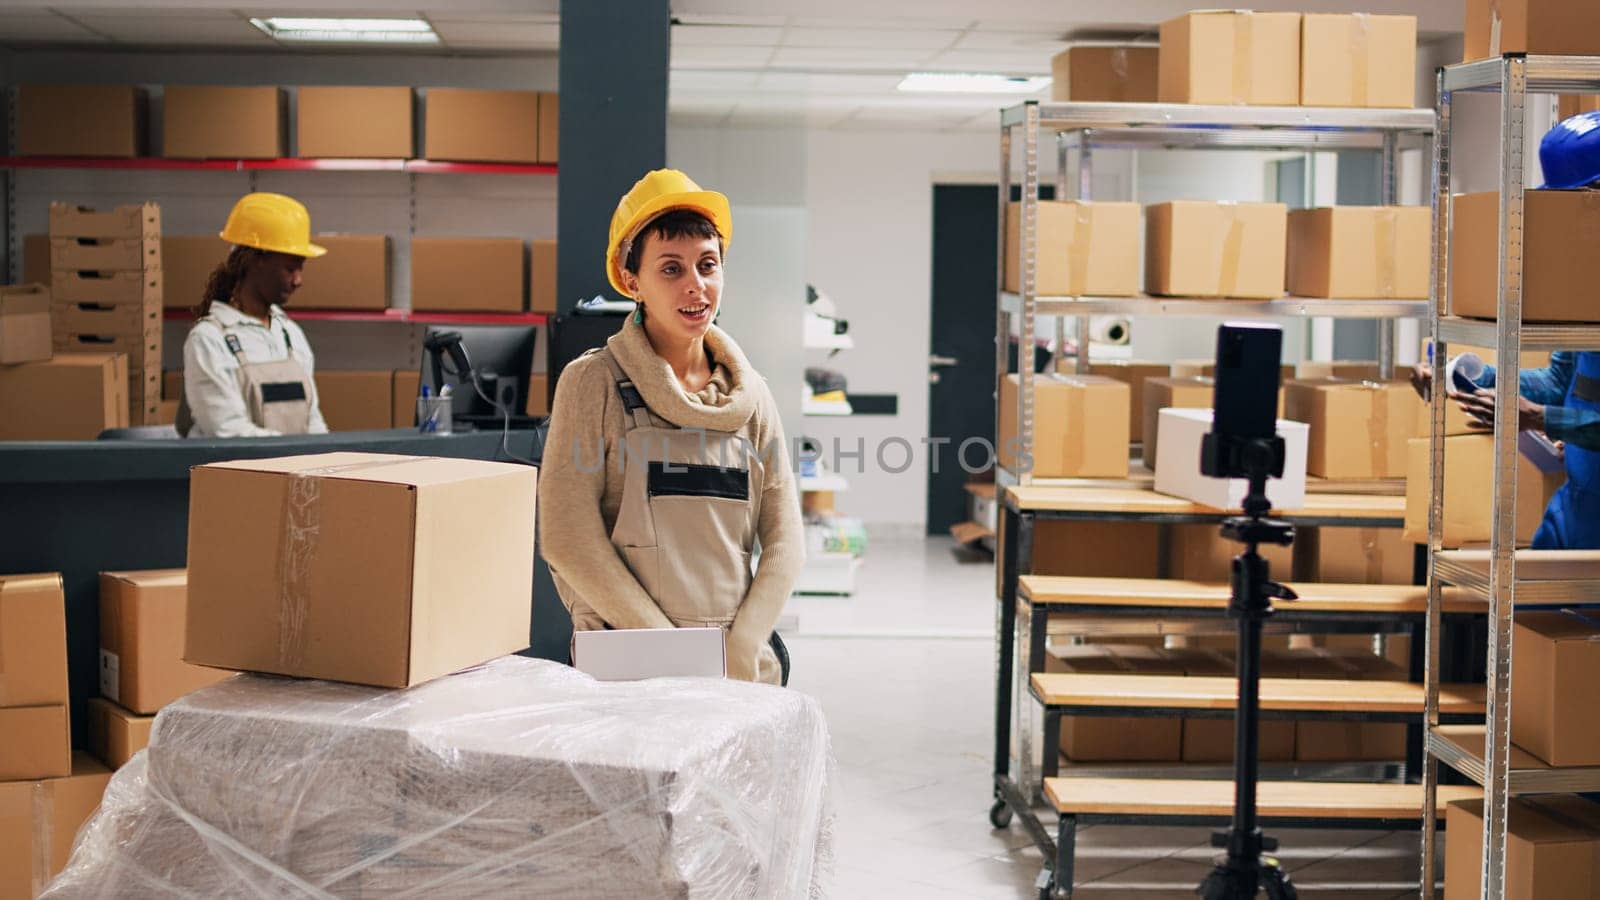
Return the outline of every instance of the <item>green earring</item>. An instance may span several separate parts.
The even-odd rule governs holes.
[[[642,303],[636,302],[636,307],[633,313],[632,318],[633,323],[637,325],[642,325],[644,316]]]

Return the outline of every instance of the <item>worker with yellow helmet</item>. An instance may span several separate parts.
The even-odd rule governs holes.
[[[787,460],[783,430],[771,392],[732,337],[714,324],[723,302],[723,254],[733,234],[727,197],[702,189],[681,171],[648,172],[620,201],[612,219],[605,265],[612,288],[636,301],[636,311],[605,344],[570,363],[558,378],[540,482],[541,545],[575,630],[720,626],[724,630],[728,676],[778,684],[786,655],[772,630],[804,562],[804,537],[795,476]],[[759,565],[751,569],[759,542]]]
[[[303,205],[290,197],[272,193],[251,193],[237,201],[219,235],[232,246],[225,260],[211,273],[197,309],[198,318],[184,344],[184,390],[177,425],[185,437],[250,437],[327,432],[313,381],[314,355],[302,330],[282,310],[301,283],[304,260],[322,256],[326,250],[310,241],[309,215]]]

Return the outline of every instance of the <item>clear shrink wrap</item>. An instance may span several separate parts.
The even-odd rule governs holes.
[[[799,898],[824,896],[831,866],[833,762],[820,705],[799,692],[726,680],[676,678],[605,684],[555,662],[511,657],[402,691],[246,674],[188,695],[160,712],[148,748],[115,775],[98,812],[80,835],[69,866],[45,893],[50,897],[304,897]]]

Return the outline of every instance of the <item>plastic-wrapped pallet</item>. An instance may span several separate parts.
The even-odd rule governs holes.
[[[265,676],[239,676],[189,695],[161,711],[148,750],[116,774],[95,817],[81,834],[69,866],[45,894],[51,897],[371,897],[799,898],[824,896],[831,857],[833,763],[820,706],[801,693],[732,681],[686,678],[603,684],[557,663],[510,657],[404,691]]]

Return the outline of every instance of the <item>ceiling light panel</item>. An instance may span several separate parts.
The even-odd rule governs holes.
[[[290,43],[399,44],[438,44],[441,40],[426,20],[411,18],[336,18],[314,17],[268,17],[250,19],[253,25],[279,42]]]

